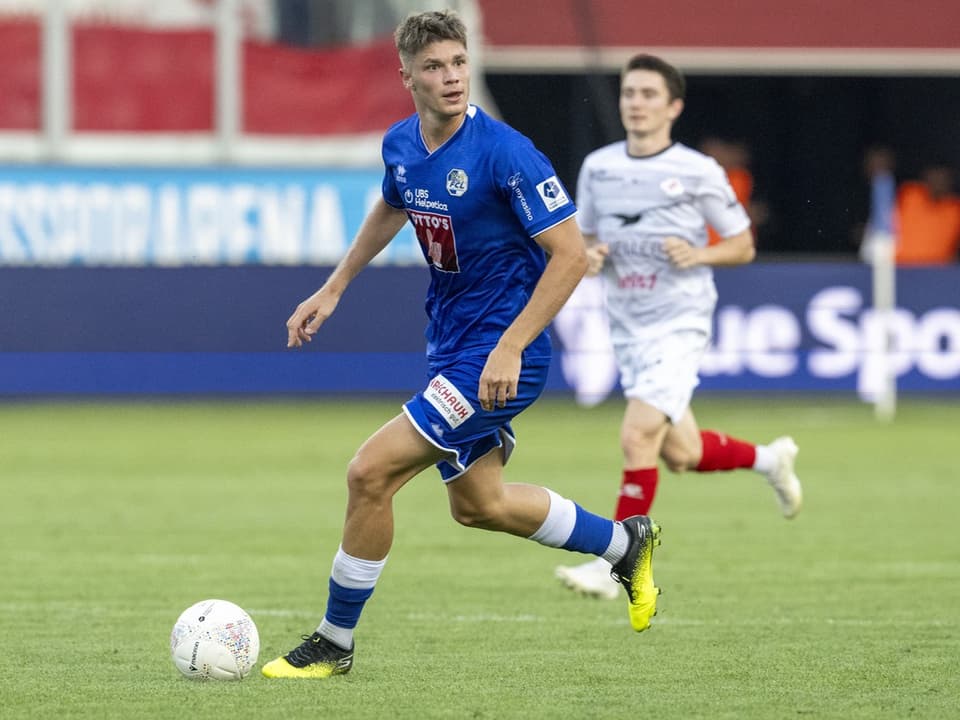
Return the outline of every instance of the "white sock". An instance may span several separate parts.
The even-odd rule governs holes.
[[[612,538],[608,547],[601,557],[612,565],[613,565],[623,558],[626,553],[629,543],[629,535],[620,521],[614,523]]]
[[[574,502],[563,497],[551,490],[544,488],[550,497],[550,506],[546,517],[541,526],[529,539],[550,547],[561,548],[567,541],[573,532],[576,522],[576,506]]]
[[[386,557],[381,560],[368,560],[352,556],[344,552],[340,545],[333,561],[331,576],[335,582],[345,588],[358,589],[373,588],[382,572],[387,561]]]
[[[768,445],[755,445],[756,455],[753,469],[758,472],[767,475],[773,472],[776,468],[778,459],[776,454]]]
[[[348,650],[353,647],[353,638],[354,630],[351,628],[344,628],[331,624],[324,618],[316,630],[320,635],[341,648]]]
[[[372,591],[386,563],[387,557],[380,560],[368,560],[352,556],[344,552],[341,545],[334,558],[330,578],[339,586],[348,590],[367,590]],[[336,625],[328,621],[325,617],[317,628],[318,634],[345,649],[353,648],[353,628]],[[355,610],[358,618],[362,602]],[[336,600],[332,597],[330,603]]]

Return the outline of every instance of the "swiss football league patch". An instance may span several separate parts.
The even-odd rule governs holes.
[[[555,175],[536,185],[537,192],[548,211],[552,212],[557,209],[566,205],[570,202],[566,192]]]
[[[472,416],[476,411],[459,390],[442,375],[438,374],[429,383],[423,394],[424,398],[436,409],[451,428],[456,428]]]
[[[460,271],[451,216],[425,212],[410,211],[408,213],[425,258],[435,268],[442,271],[455,273]]]

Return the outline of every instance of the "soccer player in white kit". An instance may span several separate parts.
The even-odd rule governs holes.
[[[585,158],[577,181],[578,220],[588,245],[589,275],[600,274],[604,280],[610,330],[627,404],[620,433],[625,465],[614,519],[648,513],[657,488],[660,457],[672,472],[707,472],[749,468],[765,476],[775,493],[783,515],[791,519],[800,509],[803,493],[794,469],[797,445],[785,436],[760,446],[711,430],[700,430],[689,404],[698,382],[699,362],[709,343],[717,295],[711,267],[751,263],[756,252],[749,219],[717,161],[671,139],[671,128],[684,107],[685,81],[680,71],[658,57],[642,54],[630,59],[622,72],[619,107],[627,138],[596,150]],[[581,565],[557,567],[556,574],[567,587],[588,595],[616,598],[619,586],[610,577],[608,564],[599,559]],[[723,241],[708,246],[707,225],[713,226]]]

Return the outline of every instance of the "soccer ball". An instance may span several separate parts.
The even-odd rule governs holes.
[[[178,618],[171,633],[170,645],[173,662],[181,673],[190,679],[239,680],[246,676],[257,662],[259,651],[259,634],[253,621],[243,609],[228,600],[209,599],[199,602],[186,609]]]

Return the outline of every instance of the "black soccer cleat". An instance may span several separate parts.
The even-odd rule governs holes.
[[[627,551],[623,558],[611,568],[611,576],[626,588],[629,603],[628,608],[631,625],[638,633],[650,628],[650,620],[656,613],[656,604],[660,589],[655,586],[652,569],[652,556],[654,547],[660,544],[660,528],[647,516],[637,515],[623,520],[622,524],[630,536],[630,540]]]
[[[304,642],[286,655],[268,662],[261,670],[264,676],[270,678],[326,678],[348,672],[352,668],[354,651],[352,647],[348,650],[342,649],[315,631],[312,635],[302,637]]]

